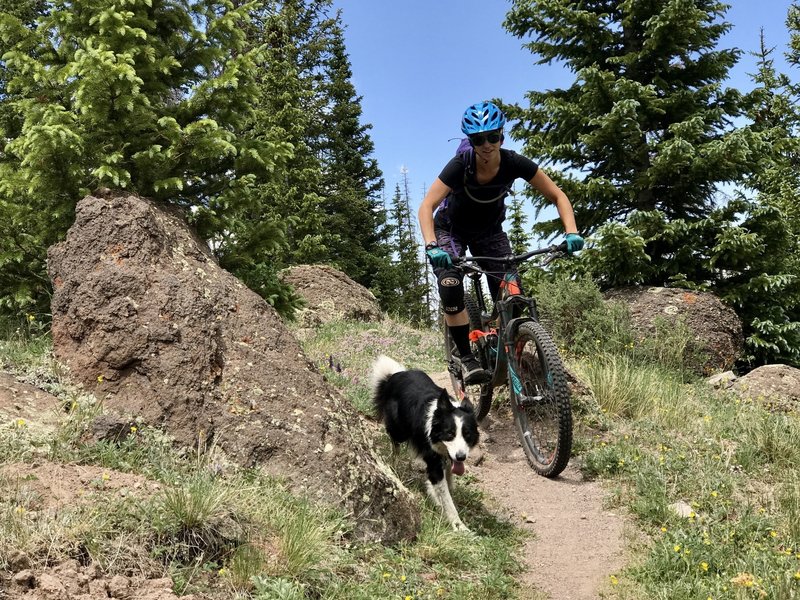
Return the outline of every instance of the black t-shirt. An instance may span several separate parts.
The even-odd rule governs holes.
[[[515,180],[521,178],[527,182],[533,178],[539,166],[531,160],[510,150],[500,149],[500,165],[497,175],[487,184],[478,184],[475,179],[475,159],[474,152],[463,152],[451,159],[440,173],[439,179],[453,190],[446,200],[446,206],[440,207],[435,216],[435,223],[437,227],[443,228],[465,237],[473,238],[497,229],[505,218],[505,207],[504,200]]]

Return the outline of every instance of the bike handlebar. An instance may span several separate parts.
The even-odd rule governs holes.
[[[537,249],[521,254],[502,257],[478,256],[467,256],[457,257],[453,259],[454,266],[475,269],[470,263],[476,263],[480,261],[491,261],[501,263],[505,266],[514,266],[522,263],[534,256],[545,254],[554,254],[553,258],[557,258],[562,253],[566,252],[567,248],[567,243],[563,242],[559,244]]]

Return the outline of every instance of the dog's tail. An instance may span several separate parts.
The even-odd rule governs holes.
[[[405,367],[396,361],[384,355],[380,355],[375,361],[372,368],[371,381],[374,404],[379,417],[382,421],[384,415],[385,397],[384,388],[389,378],[394,374],[405,370]]]

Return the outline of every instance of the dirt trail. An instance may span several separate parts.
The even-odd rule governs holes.
[[[616,574],[623,564],[623,539],[624,519],[616,513],[602,508],[606,493],[597,482],[586,481],[572,464],[557,478],[553,480],[535,475],[529,466],[519,445],[511,416],[492,412],[482,426],[482,456],[477,464],[468,464],[468,473],[474,475],[480,487],[496,508],[519,526],[533,534],[524,547],[523,560],[528,569],[520,576],[525,590],[523,597],[538,600],[595,600],[602,597],[600,592],[609,586],[610,575]],[[433,377],[437,384],[449,389],[449,378],[445,372]]]

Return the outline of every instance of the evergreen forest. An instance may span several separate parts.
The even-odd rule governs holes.
[[[46,270],[47,248],[62,239],[73,221],[77,201],[99,188],[120,189],[181,208],[221,263],[290,320],[301,301],[278,277],[283,268],[316,262],[335,266],[373,292],[386,312],[425,327],[438,322],[429,271],[421,248],[412,193],[406,180],[387,190],[354,81],[344,35],[343,15],[325,0],[0,0],[0,317],[48,321],[51,286]],[[552,279],[589,277],[603,289],[624,285],[671,286],[713,292],[736,311],[744,324],[746,343],[743,369],[769,363],[800,365],[800,84],[774,66],[776,55],[784,56],[790,69],[800,68],[800,2],[791,2],[786,15],[790,46],[777,49],[763,40],[759,48],[723,48],[719,41],[731,25],[725,21],[726,4],[714,0],[594,1],[512,0],[503,27],[524,42],[534,61],[563,63],[574,78],[569,88],[525,90],[526,104],[497,101],[510,117],[507,132],[537,163],[558,165],[557,182],[573,201],[581,234],[589,241],[578,257],[543,275]],[[515,249],[560,233],[557,220],[526,224],[522,203],[544,209],[544,199],[524,190],[508,199],[507,227]],[[759,61],[748,90],[728,87],[728,72],[747,51]],[[736,191],[721,195],[723,183]]]

